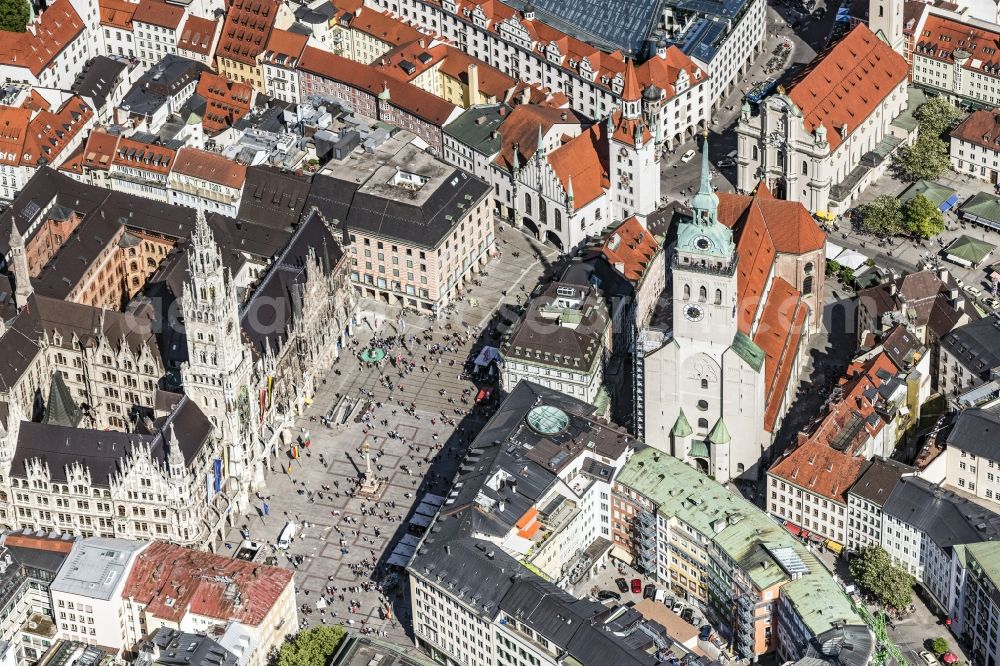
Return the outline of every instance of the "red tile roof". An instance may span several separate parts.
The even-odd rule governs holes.
[[[252,627],[260,625],[286,588],[292,584],[293,575],[291,571],[182,547],[156,540],[138,555],[122,591],[122,597],[143,604],[146,612],[159,619],[171,622],[178,622],[188,613],[223,620],[235,620]]]
[[[84,167],[107,171],[110,167],[116,153],[119,140],[119,136],[99,131],[92,131],[87,141],[82,163]]]
[[[11,533],[4,537],[3,542],[5,546],[13,546],[62,553],[67,553],[71,552],[75,539],[67,539]]]
[[[384,54],[371,64],[379,72],[398,80],[405,81],[411,81],[436,65],[443,62],[447,54],[447,47],[443,44],[437,44],[430,48],[418,41],[402,45]]]
[[[0,64],[27,68],[37,77],[55,58],[64,49],[84,30],[84,23],[68,0],[56,0],[44,11],[32,30],[21,33],[0,32]]]
[[[863,24],[859,24],[842,39],[815,58],[790,86],[788,95],[803,114],[803,121],[807,131],[812,132],[821,124],[826,128],[827,139],[833,151],[842,143],[840,131],[845,126],[848,135],[861,125],[894,89],[908,78],[909,68],[905,59]]]
[[[133,21],[149,24],[175,30],[179,27],[185,13],[182,7],[168,3],[163,0],[139,0],[138,6],[133,15]]]
[[[574,207],[579,208],[585,206],[603,194],[610,186],[609,167],[607,151],[606,124],[597,123],[579,135],[573,138],[547,155],[547,159],[552,169],[562,186],[564,192],[568,192],[571,182],[574,198]]]
[[[846,505],[846,492],[857,479],[863,463],[864,458],[847,455],[822,444],[811,442],[806,442],[783,457],[767,473],[812,493],[835,501]]]
[[[446,56],[440,70],[444,74],[459,81],[464,85],[468,85],[468,69],[470,64],[476,64],[480,91],[499,100],[505,99],[508,92],[516,86],[518,81],[483,61],[473,57],[456,48],[445,44]]]
[[[233,188],[241,188],[246,180],[246,166],[237,163],[219,154],[190,147],[183,147],[178,152],[173,168],[174,172],[186,175]]]
[[[782,278],[776,277],[772,282],[753,341],[765,353],[765,430],[772,433],[783,401],[791,374],[797,362],[797,356],[804,326],[808,313],[808,307],[802,302],[798,290]]]
[[[624,83],[621,94],[622,101],[639,101],[641,98],[641,90],[635,69],[634,63],[631,59],[627,59],[624,75]]]
[[[375,67],[355,62],[320,49],[307,46],[299,65],[300,70],[376,95],[388,90],[392,105],[430,124],[442,126],[451,119],[457,108],[452,104],[407,82],[399,81],[380,73]]]
[[[921,33],[914,38],[913,54],[954,65],[953,51],[961,49],[969,53],[969,59],[964,63],[963,69],[977,71],[992,76],[996,76],[1000,61],[1000,31],[984,29],[982,22],[974,26],[948,17],[928,13]]]
[[[218,21],[192,15],[187,18],[178,37],[177,49],[189,51],[205,56],[211,55],[213,44],[218,26]]]
[[[393,46],[397,46],[423,39],[429,42],[430,37],[404,22],[385,12],[378,11],[364,6],[359,15],[355,14],[350,21],[350,27]]]
[[[49,110],[38,111],[29,124],[28,134],[24,144],[21,162],[24,165],[33,166],[56,165],[60,160],[61,154],[65,147],[73,141],[86,124],[93,116],[93,110],[79,97],[74,95],[66,100],[61,108],[54,112]]]
[[[512,167],[514,159],[514,146],[517,145],[518,161],[521,166],[534,156],[537,146],[537,140],[539,129],[544,137],[556,124],[563,124],[579,126],[584,119],[571,110],[526,104],[522,104],[514,108],[499,128],[501,147],[496,163],[508,171]]]
[[[202,123],[206,132],[213,135],[227,129],[247,114],[250,110],[253,97],[253,88],[247,84],[232,82],[228,78],[209,72],[202,72],[195,92],[206,100],[206,108]]]
[[[288,68],[294,68],[300,59],[308,41],[308,36],[282,29],[275,28],[271,33],[267,46],[262,58],[266,62]]]
[[[24,108],[35,110],[40,110],[51,109],[51,105],[48,100],[39,93],[37,89],[32,89],[26,97],[21,105]]]
[[[274,25],[279,4],[273,0],[227,0],[227,7],[226,17],[216,54],[216,58],[225,58],[255,66],[257,56],[264,51]]]
[[[133,29],[132,22],[134,14],[138,6],[137,3],[126,0],[100,0],[99,4],[100,12],[100,20],[102,25],[109,26],[129,31]]]
[[[28,127],[32,113],[30,109],[0,106],[0,164],[11,165],[19,165],[28,132]]]
[[[116,151],[112,160],[112,164],[145,170],[163,175],[168,175],[176,155],[176,151],[165,146],[150,144],[129,138],[121,137],[118,142]]]
[[[650,262],[659,250],[660,246],[654,235],[640,223],[637,217],[633,216],[627,219],[607,237],[601,248],[601,252],[609,263],[620,271],[631,282],[636,283],[641,280]]]
[[[805,208],[799,202],[774,199],[766,188],[759,185],[752,196],[719,192],[718,219],[738,234],[737,249],[740,260],[738,264],[738,329],[747,335],[756,316],[772,265],[778,253],[798,254],[821,249],[825,244],[825,235]]]
[[[992,151],[1000,151],[1000,109],[991,110],[980,110],[972,113],[959,125],[951,132],[951,136],[960,140],[972,143]]]

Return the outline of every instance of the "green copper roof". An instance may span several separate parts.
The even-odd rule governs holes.
[[[737,354],[741,358],[756,371],[760,371],[763,365],[765,356],[762,350],[748,336],[741,332],[737,332],[733,341],[732,348]]]
[[[682,409],[680,409],[678,416],[672,429],[671,434],[677,437],[686,437],[692,434],[693,430]]]
[[[691,208],[700,210],[717,209],[719,201],[711,182],[711,175],[708,150],[708,140],[706,136],[703,142],[702,151],[702,162],[700,184],[698,192],[692,197],[691,204]]]
[[[716,444],[728,444],[731,440],[730,434],[721,416],[707,437],[709,442]]]
[[[617,478],[619,483],[649,498],[663,517],[685,523],[738,565],[759,591],[783,583],[781,594],[796,610],[811,633],[818,636],[843,621],[851,625],[863,624],[851,606],[849,600],[826,568],[791,534],[757,507],[682,461],[648,447],[636,452],[623,468]],[[777,550],[794,553],[809,572],[794,581],[773,554]]]
[[[710,450],[707,442],[702,440],[696,440],[692,442],[689,454],[691,457],[710,458]]]
[[[686,220],[679,225],[676,248],[677,252],[714,259],[731,259],[735,250],[732,230],[718,221],[717,212],[719,200],[712,185],[710,168],[708,158],[708,141],[706,136],[702,149],[702,167],[701,180],[698,192],[692,198],[690,204],[693,215],[692,220]]]
[[[1000,584],[1000,542],[994,541],[990,542],[982,542],[964,545],[967,559],[974,559],[979,565],[987,577],[992,581],[995,586]]]

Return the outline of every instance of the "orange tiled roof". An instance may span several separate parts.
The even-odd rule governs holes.
[[[421,40],[402,45],[384,54],[371,64],[378,72],[402,81],[412,81],[419,76],[436,65],[443,62],[447,54],[446,45],[438,44],[428,48],[425,42]]]
[[[134,14],[139,4],[126,0],[100,0],[99,4],[100,14],[100,21],[102,25],[113,27],[129,31],[133,29],[132,23]]]
[[[134,22],[144,23],[166,28],[176,31],[185,13],[183,8],[173,4],[169,4],[163,0],[139,0],[138,6],[135,11],[132,18]]]
[[[216,58],[226,58],[251,65],[255,65],[257,56],[264,51],[273,28],[279,5],[273,0],[227,0],[227,7],[226,17],[216,54]]]
[[[809,307],[801,302],[801,296],[797,289],[781,277],[776,277],[772,282],[753,341],[765,354],[764,372],[765,376],[765,430],[772,433],[796,359],[802,333]]]
[[[30,166],[54,165],[58,162],[61,152],[76,136],[93,116],[93,110],[79,97],[74,95],[66,100],[62,107],[57,111],[43,110],[36,113],[29,125],[27,137],[24,144],[21,163]]]
[[[145,611],[162,620],[177,622],[188,613],[223,620],[235,620],[252,627],[260,626],[287,586],[292,585],[293,575],[291,571],[182,547],[160,541],[155,541],[138,555],[122,591],[122,596],[144,605]]]
[[[233,188],[241,188],[246,180],[246,166],[237,163],[219,154],[195,148],[184,147],[179,150],[172,170],[177,173],[186,175]]]
[[[56,0],[44,11],[34,27],[34,31],[29,30],[23,33],[0,33],[0,64],[16,67],[26,67],[37,77],[54,59],[66,47],[84,30],[84,23],[68,0]]]
[[[761,304],[760,300],[777,253],[799,254],[824,248],[826,237],[801,203],[774,199],[766,188],[759,185],[752,196],[718,192],[718,216],[720,221],[738,234],[737,249],[740,259],[738,266],[738,327],[743,333],[748,334]]]
[[[169,173],[177,152],[165,146],[156,144],[150,144],[129,138],[121,137],[118,142],[116,151],[112,160],[112,164],[150,171],[165,176]]]
[[[51,104],[35,89],[32,89],[23,102],[21,106],[28,109],[35,110],[46,110],[51,108]]]
[[[213,44],[218,26],[218,21],[193,15],[189,15],[178,37],[177,48],[206,56],[211,55]]]
[[[288,68],[294,68],[300,59],[308,41],[308,36],[282,29],[274,28],[271,33],[262,59],[273,64]]]
[[[106,171],[109,169],[116,153],[119,140],[119,136],[99,131],[92,131],[87,141],[82,163],[84,167]]]
[[[518,81],[483,61],[473,57],[454,47],[446,44],[446,56],[441,66],[441,72],[465,85],[468,85],[468,69],[470,64],[476,64],[480,91],[499,100],[505,99],[507,93],[515,87]]]
[[[1000,65],[1000,31],[996,31],[984,29],[981,23],[974,26],[955,19],[928,13],[920,35],[916,36],[913,51],[914,56],[918,55],[953,65],[954,61],[953,52],[958,49],[968,52],[970,56],[962,68],[995,76]]]
[[[517,145],[518,161],[521,166],[534,156],[537,146],[537,139],[539,128],[544,136],[556,124],[580,125],[583,119],[571,110],[526,104],[515,107],[500,127],[501,147],[496,163],[508,171],[512,168],[514,160],[514,146]]]
[[[643,276],[650,262],[659,250],[660,246],[654,235],[639,222],[638,218],[632,216],[627,219],[607,237],[601,248],[601,252],[609,263],[619,269],[625,278],[633,282],[638,282]]]
[[[209,72],[203,72],[195,91],[206,100],[206,108],[202,123],[205,130],[211,134],[216,134],[230,127],[249,112],[253,97],[253,89],[250,85],[233,82],[225,77]]]
[[[21,157],[24,153],[24,143],[28,136],[28,124],[31,120],[31,109],[20,109],[10,106],[0,106],[0,164],[19,165],[21,161]]]
[[[830,499],[842,504],[846,504],[846,492],[857,478],[865,459],[842,453],[822,444],[814,442],[806,442],[783,457],[767,473],[817,495]]]
[[[821,124],[825,127],[831,150],[835,150],[842,141],[840,130],[845,127],[848,135],[861,125],[892,91],[909,77],[909,68],[905,59],[879,38],[865,24],[859,24],[842,39],[815,58],[790,86],[788,96],[802,112],[804,127],[811,133]]]
[[[430,38],[422,32],[387,13],[365,7],[361,9],[360,15],[354,15],[350,22],[351,29],[357,30],[383,42],[396,46],[424,39],[429,42]]]
[[[407,82],[397,80],[380,73],[377,68],[350,60],[322,50],[307,46],[299,65],[300,70],[376,95],[388,90],[392,105],[431,124],[442,126],[451,118],[457,107],[447,101],[442,99]]]
[[[567,192],[571,181],[574,198],[574,206],[578,208],[586,205],[600,196],[610,187],[607,150],[606,127],[605,123],[598,123],[548,154],[547,159],[553,171],[560,182],[564,192]]]
[[[967,118],[951,132],[951,137],[980,146],[992,151],[1000,151],[1000,109],[974,111]]]
[[[651,140],[652,136],[645,122],[640,118],[625,118],[621,111],[615,111],[612,115],[612,119],[615,129],[613,135],[614,139],[622,143],[629,144],[633,144],[637,135],[639,135],[643,143],[647,143]]]
[[[59,171],[77,175],[82,175],[83,171],[83,160],[85,148],[85,144],[80,144],[62,163],[58,168]]]
[[[624,82],[620,98],[624,101],[638,101],[641,97],[641,90],[639,85],[634,63],[631,59],[627,59],[624,75]]]

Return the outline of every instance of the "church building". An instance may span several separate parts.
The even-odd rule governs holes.
[[[756,479],[793,396],[805,358],[808,337],[821,328],[825,235],[800,203],[775,199],[762,182],[751,196],[715,192],[712,186],[706,141],[703,147],[701,185],[691,202],[692,216],[680,223],[670,258],[672,278],[667,287],[672,310],[672,330],[644,330],[641,343],[645,354],[643,378],[644,415],[642,433],[646,442],[690,463],[722,482],[737,478]]]

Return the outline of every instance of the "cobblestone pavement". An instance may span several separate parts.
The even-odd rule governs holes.
[[[378,571],[375,580],[382,580],[383,562],[408,529],[405,521],[424,492],[444,494],[467,444],[489,416],[482,409],[470,414],[456,414],[454,410],[468,411],[479,386],[461,377],[462,365],[488,339],[478,331],[489,330],[492,314],[501,306],[513,307],[554,269],[555,251],[509,228],[498,233],[500,257],[492,260],[480,282],[449,316],[436,321],[410,313],[400,325],[400,310],[385,303],[363,301],[354,334],[355,348],[344,350],[297,424],[297,436],[308,430],[312,445],[293,461],[288,446],[279,451],[263,493],[269,504],[269,516],[262,516],[262,500],[258,499],[242,523],[251,539],[265,545],[260,558],[276,554],[279,566],[294,569],[301,619],[306,625],[342,623],[380,633],[403,644],[411,633],[406,589],[391,595],[392,620],[384,615],[384,598],[373,585],[370,565],[374,557]],[[428,366],[428,372],[416,370],[402,377],[387,361],[382,370],[393,386],[389,390],[376,367],[363,367],[356,354],[372,340],[399,334],[418,338],[409,344],[415,364]],[[369,439],[375,475],[385,479],[384,492],[377,504],[345,493],[366,469],[361,446]],[[319,419],[330,412],[343,396],[359,401],[346,424],[326,427]],[[287,552],[275,551],[272,546],[288,520],[300,526]],[[384,405],[376,410],[369,425],[354,420],[367,400]],[[468,330],[471,334],[466,344],[445,341],[445,337]],[[423,342],[453,347],[439,354],[427,354]],[[238,528],[229,535],[228,545],[235,549],[242,537]],[[454,426],[441,422],[442,413],[455,420]],[[316,610],[321,594],[330,605]],[[464,390],[469,390],[468,405],[461,402]],[[399,402],[416,407],[407,414]],[[303,604],[314,610],[308,614],[301,613]],[[399,434],[396,439],[386,436],[390,430]]]

